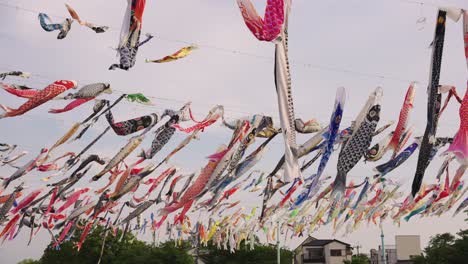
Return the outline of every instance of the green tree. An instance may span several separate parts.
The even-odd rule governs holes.
[[[449,233],[439,234],[431,238],[428,246],[424,250],[425,255],[417,256],[413,257],[412,259],[415,264],[463,264],[467,263],[468,257],[468,230],[462,230],[455,236]]]
[[[202,254],[201,257],[205,263],[210,264],[236,264],[240,263],[251,264],[273,264],[277,263],[277,248],[274,246],[256,245],[252,251],[246,248],[243,242],[242,242],[238,250],[232,253],[228,250],[218,249],[215,245],[210,245],[207,247],[201,249]],[[292,263],[293,252],[285,249],[281,249],[280,256],[282,264],[288,264]]]
[[[16,264],[40,264],[40,261],[35,260],[31,259],[25,259],[21,261]]]
[[[115,236],[110,231],[106,237],[104,249],[101,261],[102,264],[125,264],[129,263],[134,264],[145,264],[149,263],[154,264],[194,264],[194,258],[187,253],[191,248],[191,244],[186,241],[177,244],[173,241],[169,241],[156,247],[136,239],[134,235],[129,233],[122,237],[122,232],[119,230]],[[101,227],[97,227],[91,231],[82,246],[80,251],[76,251],[76,244],[80,241],[81,232],[77,230],[73,236],[68,240],[63,242],[59,248],[53,248],[53,242],[46,248],[40,260],[36,261],[29,259],[23,260],[20,264],[94,264],[98,262],[101,252],[102,244],[106,231]],[[277,250],[275,246],[258,245],[258,241],[254,250],[248,250],[245,244],[241,243],[241,249],[232,254],[227,250],[219,250],[213,245],[200,249],[200,257],[208,264],[214,263],[233,264],[243,263],[252,264],[272,264],[277,262]],[[281,249],[281,263],[288,264],[292,262],[292,252],[285,249]]]
[[[342,263],[347,264],[368,264],[370,262],[369,258],[365,255],[359,254],[361,255],[353,255],[351,260],[346,260]]]
[[[184,264],[193,264],[193,258],[187,252],[186,247],[175,247],[173,243],[167,242],[158,247],[155,247],[137,239],[131,234],[127,234],[119,241],[122,234],[120,230],[115,236],[109,232],[107,236],[101,262],[103,264],[111,263],[114,264],[125,264],[129,263],[136,264],[144,264],[148,263],[161,264],[169,263]],[[70,240],[61,244],[59,249],[52,248],[52,243],[46,248],[43,255],[37,264],[60,264],[64,263],[71,264],[96,264],[100,255],[103,239],[105,232],[102,227],[98,227],[89,234],[80,251],[77,251],[75,245],[79,240],[81,234],[73,235]]]
[[[467,263],[468,261],[468,230],[463,230],[457,233],[458,237],[455,241],[453,245],[454,250],[456,253],[451,258],[452,263]]]
[[[417,256],[411,256],[411,260],[412,260],[414,264],[425,264],[427,263],[426,261],[426,257],[425,259],[424,255],[419,255]]]
[[[450,264],[451,263],[449,259],[451,255],[455,253],[453,246],[456,237],[449,233],[442,233],[444,234],[439,234],[431,238],[429,245],[425,248],[425,252],[429,261],[428,263]]]

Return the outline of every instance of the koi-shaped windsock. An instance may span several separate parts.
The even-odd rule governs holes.
[[[74,193],[70,195],[66,201],[56,212],[58,214],[59,214],[66,209],[76,202],[79,198],[81,194],[88,192],[91,189],[89,188],[84,188],[74,192]]]

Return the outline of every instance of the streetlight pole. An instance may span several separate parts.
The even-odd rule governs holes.
[[[387,264],[387,260],[385,256],[385,252],[384,239],[383,227],[381,227],[381,253],[382,263]]]

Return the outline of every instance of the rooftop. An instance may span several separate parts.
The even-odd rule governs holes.
[[[304,246],[324,246],[330,243],[335,242],[343,244],[347,246],[347,247],[351,247],[350,244],[344,242],[339,240],[333,239],[317,239],[313,237],[310,237],[303,241],[299,247]]]

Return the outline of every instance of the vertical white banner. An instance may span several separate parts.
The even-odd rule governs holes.
[[[285,0],[285,16],[282,34],[280,39],[275,48],[275,80],[278,102],[279,112],[279,116],[285,143],[285,163],[283,167],[284,173],[283,179],[284,183],[291,182],[293,178],[301,177],[301,175],[298,163],[298,154],[296,141],[294,121],[295,121],[294,108],[292,95],[290,70],[288,56],[288,18],[290,10],[290,0]]]

